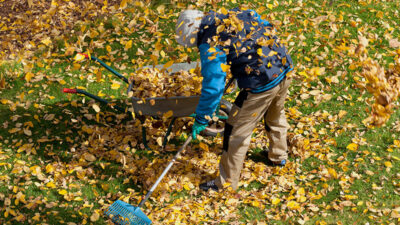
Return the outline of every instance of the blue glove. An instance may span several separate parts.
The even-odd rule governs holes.
[[[207,124],[201,124],[196,121],[195,121],[192,127],[192,135],[193,139],[196,139],[196,135],[200,133],[201,131],[205,130],[205,128],[209,125]]]

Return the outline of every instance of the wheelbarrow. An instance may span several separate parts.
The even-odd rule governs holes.
[[[143,124],[146,116],[156,117],[160,117],[165,113],[172,111],[171,121],[168,126],[163,142],[163,148],[167,143],[172,127],[176,119],[180,117],[195,117],[195,111],[201,96],[173,96],[171,97],[162,97],[146,98],[144,99],[135,97],[131,97],[133,108],[135,113]],[[232,104],[226,100],[222,99],[215,113],[218,120],[210,122],[209,125],[202,134],[210,136],[215,136],[224,132],[224,124],[227,119],[232,106]],[[129,112],[126,108],[119,106],[110,104],[107,100],[81,89],[72,89],[64,88],[62,92],[67,93],[82,94],[94,99],[99,102],[108,105],[117,110],[124,113]],[[128,84],[127,95],[134,87],[134,78],[130,83],[127,78],[118,72],[96,57],[90,55],[90,59],[99,63],[105,68]],[[190,63],[176,63],[166,69],[171,73],[174,73],[183,70],[189,71],[190,70],[201,66],[199,62],[194,62]],[[145,147],[150,150],[147,143],[146,132],[146,128],[142,125],[142,141]],[[235,80],[232,77],[227,83],[224,90],[224,94]],[[156,68],[162,69],[164,65],[157,65]],[[86,59],[89,59],[89,55],[80,53],[85,56]]]

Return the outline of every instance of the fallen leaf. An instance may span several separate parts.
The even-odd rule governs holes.
[[[399,48],[400,46],[400,41],[399,41],[396,39],[392,39],[390,40],[389,41],[389,47],[394,48]]]

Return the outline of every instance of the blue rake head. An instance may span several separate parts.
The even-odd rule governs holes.
[[[111,220],[116,224],[121,225],[149,225],[152,223],[150,219],[143,213],[139,207],[135,207],[129,204],[119,200],[117,200],[108,208],[105,214],[108,216],[111,216]]]

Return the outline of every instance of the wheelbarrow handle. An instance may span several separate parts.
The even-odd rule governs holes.
[[[233,82],[235,78],[234,77],[230,78],[230,79],[226,85],[224,89],[224,92],[222,93],[225,93],[231,85]]]
[[[190,142],[192,140],[192,136],[190,135],[186,140],[185,142],[178,151],[173,158],[169,163],[157,180],[153,185],[149,191],[143,199],[139,204],[138,206],[139,208],[143,206],[144,204],[148,199],[159,184],[163,178],[165,176],[181,153],[186,147]]]
[[[66,93],[75,93],[73,94],[77,93],[77,89],[75,89],[63,88],[63,92]]]
[[[110,105],[109,101],[106,100],[98,96],[85,91],[81,89],[75,89],[63,88],[63,92],[66,93],[78,94],[76,93],[82,94],[96,100],[97,101],[103,103],[107,105]],[[113,105],[113,109],[114,108],[121,112],[125,113],[126,111],[126,109],[116,105]]]
[[[129,80],[124,76],[109,66],[101,60],[94,56],[90,56],[90,58],[91,60],[99,62],[102,66],[115,75],[121,79],[126,83],[129,84]],[[87,59],[89,59],[89,55],[87,54],[81,53],[77,53],[83,55]]]

